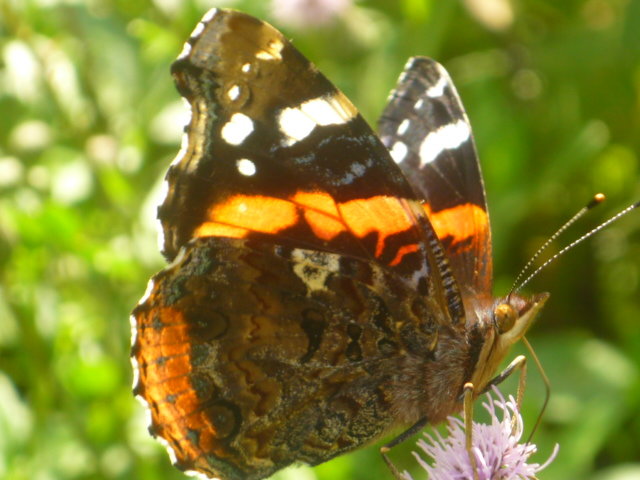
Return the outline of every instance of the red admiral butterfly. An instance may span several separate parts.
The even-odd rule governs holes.
[[[464,383],[472,382],[476,396],[486,388],[509,347],[523,335],[548,296],[495,298],[492,294],[491,237],[483,184],[469,123],[449,76],[439,64],[425,57],[410,58],[381,118],[377,137],[352,104],[273,27],[248,15],[228,10],[211,10],[198,25],[171,70],[181,94],[190,103],[192,115],[181,151],[167,173],[168,193],[158,212],[164,235],[163,253],[171,264],[151,279],[147,292],[133,312],[133,361],[136,370],[135,393],[151,411],[151,433],[165,442],[178,468],[224,479],[261,479],[294,462],[317,464],[361,446],[401,426],[423,427],[459,410]]]

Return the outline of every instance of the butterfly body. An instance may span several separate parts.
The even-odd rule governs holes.
[[[484,189],[468,122],[446,72],[431,59],[412,58],[381,118],[379,136],[374,134],[352,104],[274,28],[250,16],[228,10],[212,10],[201,22],[172,68],[178,89],[190,104],[192,115],[181,151],[167,173],[167,195],[158,212],[164,235],[163,253],[172,264],[152,278],[147,293],[133,312],[134,335],[132,357],[138,375],[133,390],[151,410],[151,432],[167,443],[175,464],[182,469],[231,480],[264,478],[293,462],[317,464],[422,420],[435,424],[461,408],[462,385],[471,380],[479,391],[488,383],[509,346],[523,334],[547,297],[496,299],[491,294],[491,243]],[[498,306],[506,306],[509,327],[502,328],[495,313]]]

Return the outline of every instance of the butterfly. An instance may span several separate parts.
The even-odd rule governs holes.
[[[464,385],[471,382],[476,396],[488,386],[511,345],[521,338],[546,300],[548,295],[493,297],[491,235],[482,177],[469,122],[450,77],[439,63],[425,57],[410,58],[379,121],[379,132],[376,136],[352,104],[278,31],[266,23],[237,11],[214,8],[200,21],[171,70],[179,91],[192,111],[180,152],[166,174],[167,194],[158,211],[163,233],[163,253],[170,265],[151,278],[147,291],[133,311],[132,361],[135,369],[134,394],[150,409],[151,433],[165,443],[177,468],[212,478],[258,480],[297,461],[315,465],[369,443],[400,428],[415,430],[460,410]]]

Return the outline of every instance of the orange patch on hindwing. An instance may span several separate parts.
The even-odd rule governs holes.
[[[181,311],[172,307],[165,306],[136,312],[137,333],[134,357],[138,366],[139,379],[135,388],[144,387],[144,398],[150,410],[154,427],[154,434],[166,439],[173,447],[181,448],[188,457],[197,458],[201,453],[201,449],[189,442],[184,442],[187,428],[201,429],[204,419],[200,418],[201,402],[193,390],[190,378],[193,371],[190,356],[192,339],[189,322]],[[215,434],[215,429],[211,428],[206,431]]]

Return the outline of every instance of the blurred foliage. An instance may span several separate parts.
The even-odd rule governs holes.
[[[443,63],[454,78],[474,127],[484,171],[493,224],[497,292],[504,293],[523,264],[549,234],[599,190],[607,194],[610,201],[569,230],[575,238],[623,205],[640,198],[640,0],[465,0],[376,0],[355,2],[333,25],[302,28],[277,24],[265,1],[147,0],[0,0],[0,478],[11,480],[88,479],[180,479],[184,476],[170,466],[165,450],[147,436],[145,414],[130,393],[128,314],[144,291],[148,277],[164,265],[157,250],[154,220],[159,187],[167,166],[178,149],[185,112],[169,75],[169,66],[200,17],[210,6],[232,6],[273,22],[349,96],[373,124],[408,55],[430,55]],[[552,398],[537,437],[542,463],[557,441],[562,445],[557,460],[541,476],[546,479],[638,479],[640,452],[640,288],[640,214],[630,215],[546,269],[528,288],[551,291],[552,298],[530,337],[552,382]],[[281,473],[279,479],[352,479],[391,478],[373,446],[312,469],[298,468]],[[524,414],[529,426],[534,423],[544,397],[539,374],[531,367]],[[391,453],[395,463],[419,476],[409,441]],[[567,240],[552,243],[549,254],[565,246]],[[513,382],[502,390],[514,391]]]

